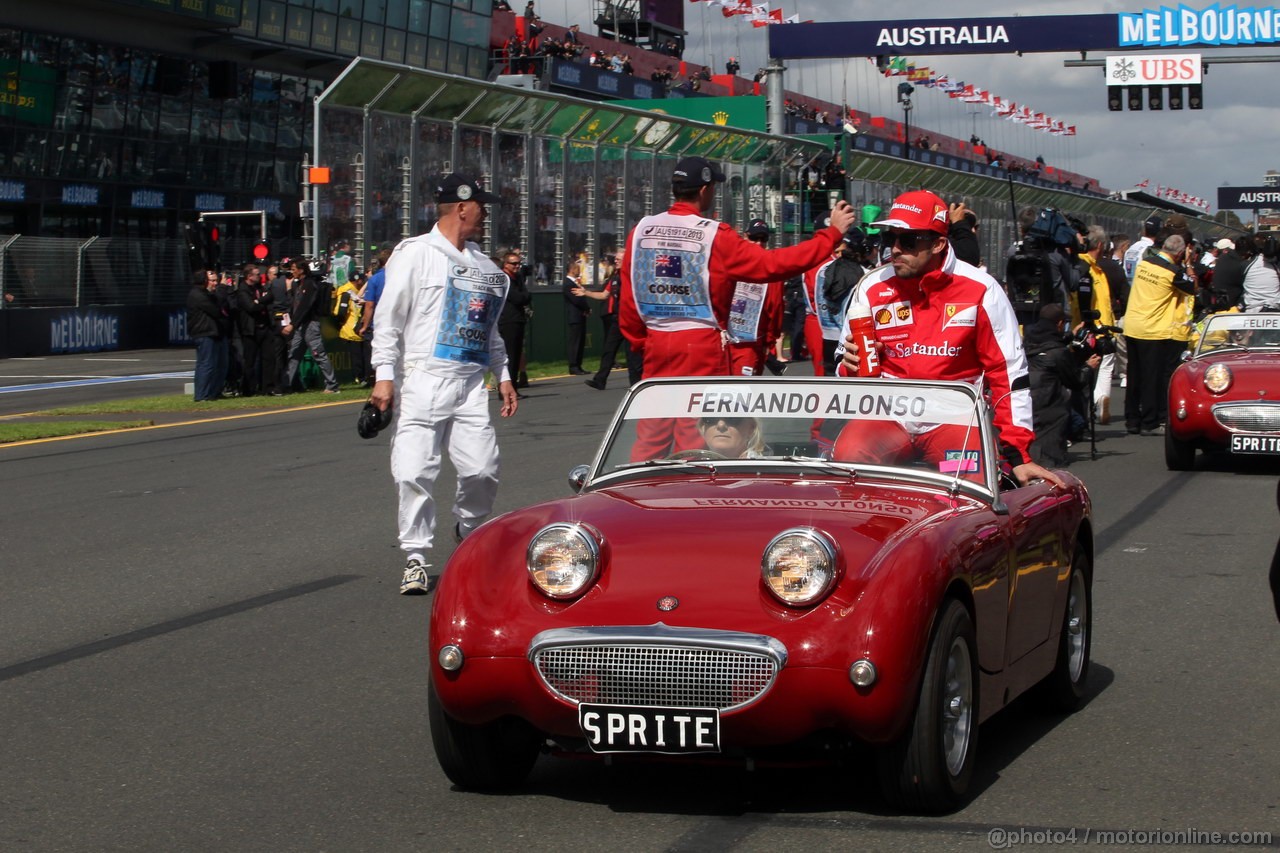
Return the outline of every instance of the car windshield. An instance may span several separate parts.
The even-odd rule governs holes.
[[[1222,313],[1211,315],[1207,320],[1196,351],[1197,356],[1223,349],[1280,349],[1280,313]]]
[[[985,405],[973,387],[965,383],[843,378],[714,378],[655,379],[636,386],[624,401],[597,460],[593,478],[645,468],[696,475],[712,470],[770,463],[846,474],[867,466],[931,471],[993,490],[995,463]]]

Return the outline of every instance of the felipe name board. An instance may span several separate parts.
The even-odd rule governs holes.
[[[1202,56],[1198,54],[1136,54],[1106,56],[1107,86],[1160,86],[1197,85],[1202,83]]]

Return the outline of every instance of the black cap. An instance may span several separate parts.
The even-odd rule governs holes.
[[[857,249],[863,245],[866,241],[866,236],[864,232],[856,226],[851,226],[845,234],[842,239],[845,244],[851,248]]]
[[[748,225],[745,231],[746,237],[768,237],[773,233],[764,219],[753,219]]]
[[[1157,216],[1152,216],[1145,221],[1144,226],[1145,230],[1152,232],[1158,232],[1163,226],[1163,220]]]
[[[385,410],[378,409],[372,401],[367,401],[358,418],[357,431],[360,438],[371,439],[375,437],[390,424],[393,418],[393,411],[390,406]]]
[[[716,166],[705,158],[699,157],[685,157],[678,162],[672,175],[672,184],[674,189],[697,189],[714,182],[723,182],[726,178],[725,174]]]
[[[498,196],[484,191],[474,180],[462,174],[454,172],[443,177],[436,183],[435,192],[435,200],[436,204],[452,203],[471,200],[483,203],[495,203],[501,201]]]

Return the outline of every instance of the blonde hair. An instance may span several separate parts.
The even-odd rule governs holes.
[[[751,425],[751,434],[744,449],[739,458],[759,458],[765,455],[767,448],[763,436],[763,432],[759,420],[752,418],[740,418],[739,421],[749,421]],[[705,439],[705,432],[707,428],[715,424],[720,418],[707,416],[699,420],[697,427],[700,434]],[[741,432],[743,427],[735,427]]]

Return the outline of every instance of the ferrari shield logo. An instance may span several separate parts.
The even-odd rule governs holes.
[[[975,303],[947,303],[944,309],[945,319],[943,325],[943,329],[955,327],[976,327],[978,307]]]

